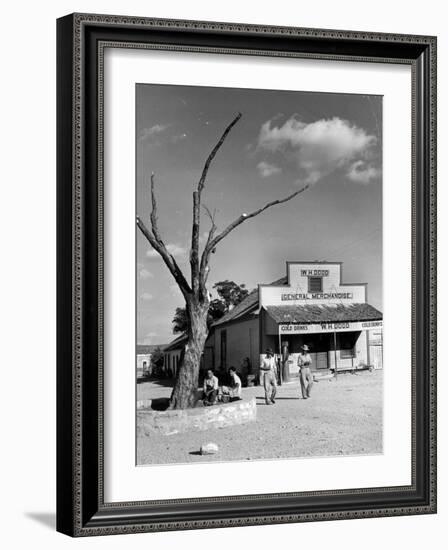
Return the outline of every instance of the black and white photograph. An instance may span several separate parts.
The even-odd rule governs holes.
[[[391,367],[383,363],[382,144],[383,97],[376,95],[169,85],[138,83],[135,88],[136,190],[136,465],[152,465],[372,455],[383,453],[383,370]]]
[[[367,7],[354,0],[307,2],[180,1],[146,2],[141,0],[37,3],[28,0],[4,5],[2,111],[3,146],[2,173],[2,377],[2,546],[7,550],[73,550],[77,544],[88,549],[273,550],[283,543],[308,550],[387,550],[396,540],[404,550],[440,549],[446,537],[448,514],[448,477],[443,466],[448,455],[448,431],[442,424],[448,416],[448,372],[443,363],[443,334],[448,330],[447,299],[442,278],[448,267],[448,184],[447,148],[448,40],[444,3],[432,0],[418,6],[379,0]]]

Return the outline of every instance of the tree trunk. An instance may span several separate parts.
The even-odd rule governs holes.
[[[188,339],[181,364],[178,371],[175,383],[170,400],[170,409],[184,409],[194,407],[196,400],[196,391],[198,387],[198,378],[201,358],[204,350],[205,342],[208,336],[207,319],[209,303],[204,304],[192,302],[187,305],[187,313],[190,319],[190,326],[188,335]]]

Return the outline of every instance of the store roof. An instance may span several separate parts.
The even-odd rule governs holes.
[[[253,309],[258,308],[259,292],[258,294],[258,288],[251,291],[247,297],[221,318],[216,321],[212,326],[215,327],[225,323],[236,319],[241,317]],[[287,284],[287,277],[283,277],[269,284],[272,286],[277,285],[283,285]]]
[[[187,340],[187,335],[184,333],[177,337],[168,344],[163,347],[163,351],[171,351],[177,349],[182,349]]]
[[[382,313],[371,305],[366,303],[352,303],[354,304],[316,305],[310,305],[266,306],[265,308],[269,315],[275,322],[288,324],[293,323],[311,323],[340,322],[344,321],[349,322],[376,320],[382,319]]]
[[[258,305],[258,289],[257,289],[250,292],[248,296],[241,302],[214,323],[213,322],[213,326],[217,326],[240,317],[249,311],[254,307]]]

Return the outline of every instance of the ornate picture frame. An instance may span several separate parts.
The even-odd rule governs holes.
[[[58,20],[57,25],[57,194],[58,268],[57,279],[58,305],[57,392],[57,530],[71,536],[83,536],[280,523],[436,513],[436,37],[190,21],[182,21],[105,15],[73,14]],[[104,502],[103,404],[104,400],[103,326],[104,322],[103,256],[104,234],[103,185],[104,121],[104,50],[112,46],[117,48],[241,54],[245,55],[410,65],[412,73],[412,331],[412,456],[412,481],[411,485],[318,491],[155,500],[117,502]]]

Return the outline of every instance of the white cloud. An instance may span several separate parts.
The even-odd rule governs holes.
[[[143,280],[151,278],[155,275],[145,268],[140,268],[138,272],[138,275],[139,279],[143,279]]]
[[[140,295],[140,299],[145,301],[149,301],[153,299],[153,295],[148,292],[145,292]]]
[[[167,134],[166,131],[168,128],[172,127],[172,124],[157,124],[153,126],[148,128],[143,128],[140,133],[138,138],[140,142],[144,142],[148,144],[153,146],[170,143],[175,144],[186,139],[189,136],[185,132],[172,135]]]
[[[164,132],[169,126],[170,125],[165,125],[157,124],[153,126],[148,128],[143,128],[140,133],[139,138],[140,141],[151,141],[153,140],[155,136]]]
[[[181,259],[186,257],[187,253],[186,248],[174,243],[170,243],[166,245],[166,247],[169,253],[175,257]],[[151,248],[146,252],[146,256],[151,259],[157,258],[161,258],[159,254],[155,249]]]
[[[260,161],[262,162],[258,163],[257,168],[261,176],[264,178],[270,177],[270,176],[281,173],[281,168],[277,166],[264,161]]]
[[[370,154],[371,148],[377,143],[377,138],[373,135],[369,135],[365,130],[337,117],[329,119],[321,119],[311,123],[304,123],[294,115],[281,125],[277,126],[270,120],[264,123],[261,128],[258,140],[258,148],[272,152],[280,152],[296,163],[301,178],[307,183],[315,183],[324,177],[339,169],[348,170],[355,161],[363,159]]]
[[[358,160],[352,164],[347,172],[347,177],[352,181],[356,183],[367,184],[373,180],[378,178],[380,174],[380,170],[362,160]]]

